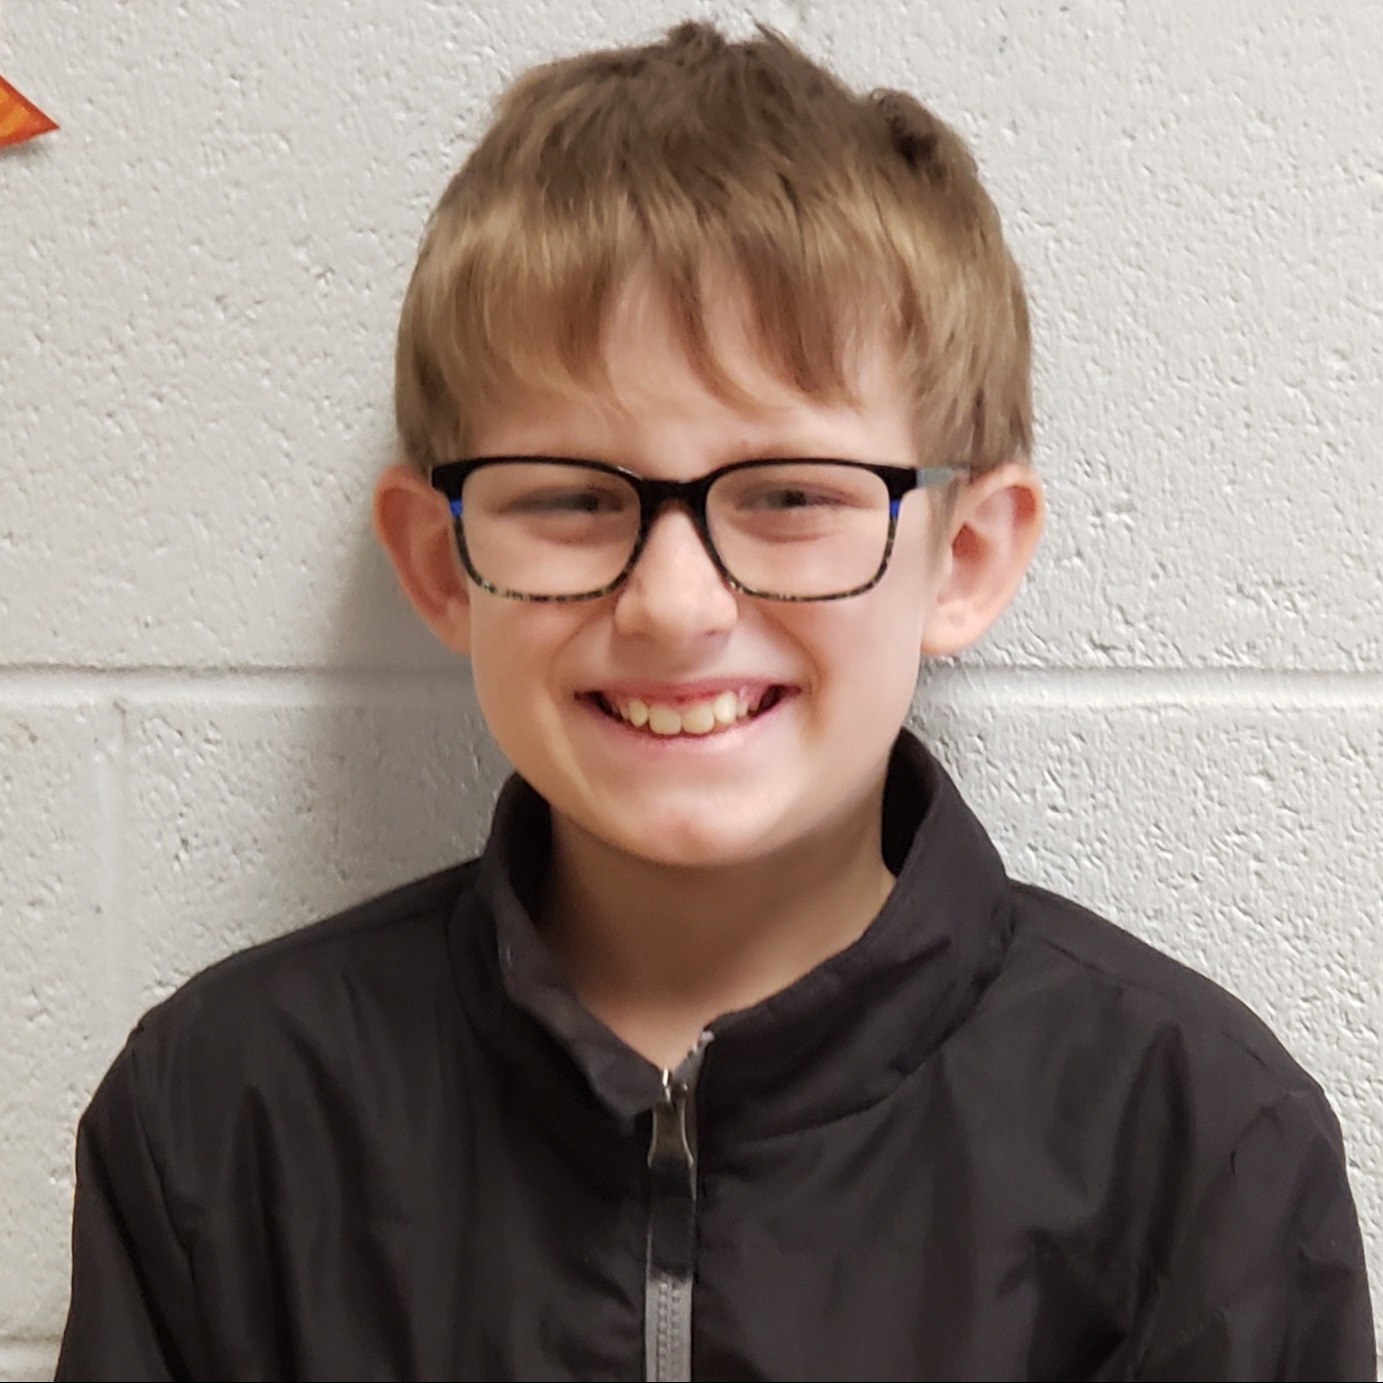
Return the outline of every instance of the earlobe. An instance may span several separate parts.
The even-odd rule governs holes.
[[[941,574],[923,639],[923,653],[933,656],[950,656],[970,646],[989,630],[1012,600],[1031,561],[1045,523],[1045,502],[1039,477],[1028,463],[1015,461],[1001,465],[975,479],[959,494],[948,517],[943,545]]]
[[[462,654],[470,651],[470,599],[467,579],[459,561],[451,516],[445,498],[411,467],[395,464],[381,475],[375,489],[373,512],[375,532],[389,556],[405,595],[434,634],[447,646]]]

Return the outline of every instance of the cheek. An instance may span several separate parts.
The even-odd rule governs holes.
[[[506,751],[512,755],[510,727],[517,717],[526,697],[539,685],[536,671],[539,655],[524,621],[513,617],[525,613],[516,603],[513,611],[498,607],[498,599],[492,598],[475,604],[472,615],[470,652],[472,680],[479,708],[492,733]]]
[[[586,614],[578,607],[514,601],[489,595],[473,604],[471,631],[472,677],[485,716],[513,719],[521,703],[530,704],[536,696],[548,694],[561,675],[568,646],[579,631]]]
[[[921,601],[915,595],[903,601],[895,598],[881,586],[858,600],[817,607],[797,629],[802,643],[812,649],[826,704],[834,705],[838,697],[847,699],[853,714],[868,706],[873,714],[905,715],[910,704],[920,665],[922,624]]]

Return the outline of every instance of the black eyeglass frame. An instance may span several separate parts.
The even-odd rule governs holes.
[[[601,598],[616,591],[627,579],[639,559],[654,522],[666,506],[679,503],[687,509],[717,572],[732,590],[754,598],[793,603],[830,601],[854,597],[870,591],[883,577],[893,552],[901,500],[911,491],[944,487],[965,476],[966,470],[952,466],[911,467],[833,458],[756,458],[729,463],[689,482],[653,479],[610,463],[585,459],[536,455],[499,455],[439,463],[429,471],[430,484],[448,499],[460,558],[469,576],[481,589],[501,597],[537,603],[572,603]],[[707,507],[708,492],[719,478],[739,470],[776,464],[845,466],[871,473],[884,482],[889,498],[888,532],[881,562],[870,580],[843,592],[820,595],[788,595],[756,589],[738,580],[726,567],[710,532]],[[469,476],[487,466],[536,463],[602,472],[625,480],[636,493],[640,510],[639,528],[628,561],[612,581],[594,591],[560,595],[536,595],[495,585],[476,570],[464,536],[462,490]]]

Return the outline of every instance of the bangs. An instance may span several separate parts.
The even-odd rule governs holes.
[[[651,207],[624,199],[593,199],[580,217],[533,216],[531,208],[499,206],[471,228],[470,243],[451,242],[456,261],[435,277],[420,275],[412,291],[417,322],[411,365],[416,374],[427,364],[434,398],[454,401],[455,426],[423,442],[429,465],[466,451],[466,417],[532,395],[576,396],[609,389],[603,335],[620,294],[636,279],[648,285],[664,302],[690,363],[713,394],[740,405],[753,402],[721,360],[707,325],[708,312],[730,298],[740,306],[747,331],[766,367],[800,392],[813,397],[853,402],[854,359],[859,341],[884,329],[893,345],[901,340],[896,291],[861,269],[874,258],[848,242],[848,227],[818,239],[793,226],[793,240],[818,252],[785,256],[771,226],[756,244],[731,231],[732,222],[713,227],[687,207]]]

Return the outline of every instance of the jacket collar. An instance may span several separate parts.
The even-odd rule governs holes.
[[[999,965],[1008,937],[1007,879],[994,848],[943,769],[910,733],[903,731],[892,753],[885,793],[884,848],[898,881],[880,913],[857,941],[775,996],[713,1022],[697,1085],[698,1118],[703,1130],[732,1124],[739,1136],[768,1136],[837,1118],[882,1099],[923,1062],[966,1015]],[[631,1049],[580,1004],[533,922],[528,904],[540,887],[551,843],[548,805],[526,782],[514,775],[501,794],[480,868],[477,917],[463,906],[452,926],[478,926],[483,975],[471,964],[458,965],[458,975],[492,1028],[507,1028],[510,1054],[529,1062],[551,1056],[550,1046],[513,1031],[535,1021],[580,1070],[594,1095],[624,1125],[662,1098],[663,1073]]]

